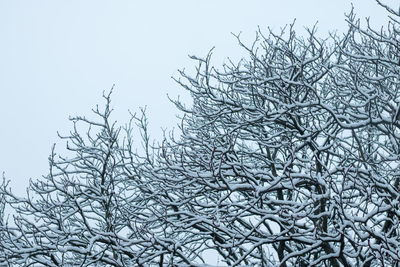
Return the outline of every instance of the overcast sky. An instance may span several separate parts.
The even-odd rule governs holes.
[[[319,34],[326,36],[329,30],[345,30],[344,13],[350,10],[352,1],[344,0],[249,0],[245,1],[223,0],[171,0],[145,1],[55,0],[41,1],[0,0],[0,171],[4,171],[7,178],[12,180],[16,191],[22,191],[27,185],[29,178],[37,178],[47,173],[48,165],[47,159],[53,143],[57,141],[57,131],[67,133],[71,126],[68,120],[68,115],[84,115],[89,113],[91,108],[101,101],[102,91],[116,85],[113,96],[114,116],[121,124],[127,121],[128,109],[135,111],[138,107],[147,105],[152,131],[155,137],[159,136],[161,127],[174,127],[176,110],[167,98],[167,94],[174,98],[185,93],[170,77],[178,75],[176,70],[183,68],[192,69],[194,64],[187,58],[189,54],[203,56],[215,45],[215,64],[221,64],[226,56],[236,59],[243,55],[231,33],[242,33],[245,40],[252,41],[257,27],[278,29],[296,18],[297,28],[301,30],[303,26],[311,26],[318,21]],[[372,21],[378,25],[386,20],[385,14],[373,0],[354,0],[355,8],[360,17],[371,16]]]

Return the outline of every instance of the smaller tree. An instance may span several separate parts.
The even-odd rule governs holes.
[[[110,122],[111,109],[110,104],[110,93],[104,96],[106,103],[103,111],[97,107],[93,111],[97,119],[91,120],[84,117],[75,117],[70,119],[73,123],[73,129],[68,136],[59,136],[66,141],[71,157],[58,156],[53,148],[49,160],[49,174],[39,180],[31,181],[25,198],[18,197],[3,183],[0,190],[0,211],[3,216],[5,203],[12,209],[12,219],[1,222],[0,243],[0,261],[23,266],[33,265],[39,266],[130,266],[158,262],[163,254],[168,252],[168,245],[157,245],[159,225],[148,216],[147,207],[151,206],[151,196],[155,195],[145,181],[140,176],[140,167],[143,161],[150,161],[149,155],[140,157],[132,150],[132,123],[136,121],[144,137],[145,151],[149,154],[149,145],[145,118],[133,116],[131,121],[124,129]],[[81,134],[83,128],[86,134]]]

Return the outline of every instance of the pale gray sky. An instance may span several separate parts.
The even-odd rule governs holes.
[[[238,58],[243,54],[231,33],[243,32],[245,40],[252,40],[259,25],[262,30],[269,26],[277,30],[297,17],[297,28],[312,26],[317,20],[320,34],[325,36],[329,30],[345,29],[344,12],[350,11],[351,1],[345,0],[249,0],[245,1],[223,0],[148,0],[144,1],[58,0],[0,0],[0,171],[5,171],[7,179],[12,179],[16,191],[22,192],[27,185],[29,178],[37,178],[46,173],[48,166],[47,159],[53,143],[57,141],[56,132],[66,133],[71,127],[67,116],[88,114],[93,106],[100,102],[102,91],[116,84],[114,95],[115,118],[123,124],[127,119],[128,109],[137,110],[138,106],[148,106],[151,128],[155,135],[160,135],[160,127],[172,127],[176,122],[176,108],[167,100],[166,94],[174,97],[185,92],[169,78],[177,73],[176,69],[193,67],[193,63],[188,59],[187,54],[204,55],[215,45],[215,63],[222,63],[224,57]],[[360,17],[369,16],[378,25],[387,19],[374,0],[353,0],[356,10]],[[64,149],[59,144],[58,151]]]

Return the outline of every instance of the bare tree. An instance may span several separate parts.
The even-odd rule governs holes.
[[[12,266],[128,266],[158,263],[162,260],[162,255],[170,249],[159,240],[167,237],[160,227],[158,222],[149,218],[147,208],[153,206],[151,186],[139,176],[140,172],[138,166],[149,161],[151,157],[138,157],[132,146],[132,124],[136,121],[142,132],[146,132],[143,117],[133,116],[131,121],[124,129],[110,122],[111,109],[110,104],[110,94],[104,95],[106,103],[103,111],[97,107],[93,111],[97,119],[91,120],[84,117],[71,118],[75,126],[69,136],[59,136],[67,142],[67,148],[70,153],[70,157],[57,156],[54,147],[49,158],[50,168],[48,175],[36,181],[31,181],[26,198],[16,197],[4,183],[1,188],[1,212],[4,208],[4,200],[12,211],[13,218],[1,223],[0,259]]]
[[[192,57],[199,63],[194,76],[181,72],[182,78],[177,82],[192,94],[193,106],[187,107],[177,100],[176,105],[185,114],[182,120],[181,138],[164,142],[160,159],[167,167],[152,173],[170,193],[163,203],[169,209],[163,219],[177,231],[185,231],[198,246],[197,237],[202,236],[202,248],[196,250],[199,262],[203,260],[201,252],[208,249],[216,250],[228,266],[244,265],[249,266],[354,266],[398,266],[400,261],[399,208],[399,129],[399,99],[400,44],[399,13],[379,2],[388,10],[392,18],[386,30],[376,31],[369,26],[363,30],[352,11],[347,17],[350,29],[344,36],[321,40],[316,37],[314,29],[309,29],[307,37],[297,37],[292,26],[278,34],[272,32],[266,37],[260,31],[256,41],[249,47],[243,44],[238,36],[239,43],[248,53],[248,59],[224,65],[221,71],[210,64],[211,53],[205,58]]]
[[[376,2],[389,13],[390,21],[386,29],[376,31],[368,24],[363,28],[352,11],[347,15],[348,31],[341,36],[333,35],[324,40],[317,37],[315,28],[309,29],[306,35],[298,37],[291,24],[279,33],[259,31],[255,42],[248,46],[237,36],[240,46],[248,52],[248,57],[236,63],[230,61],[219,69],[212,66],[210,53],[205,58],[191,57],[198,64],[194,76],[183,72],[177,82],[192,95],[193,102],[190,106],[175,100],[176,107],[184,113],[178,135],[166,136],[161,145],[151,144],[144,111],[138,116],[134,115],[126,127],[118,127],[110,121],[110,95],[105,95],[105,110],[94,109],[98,121],[80,117],[72,118],[74,129],[66,138],[71,157],[56,156],[54,148],[50,160],[49,175],[31,183],[26,198],[15,196],[5,182],[0,187],[0,212],[4,216],[4,206],[14,211],[0,222],[0,260],[9,265],[29,266],[201,266],[214,263],[205,257],[207,251],[213,251],[227,266],[400,266],[400,204],[400,13],[381,2]],[[135,150],[133,129],[138,129],[142,146],[140,154]],[[82,124],[88,127],[81,135]]]

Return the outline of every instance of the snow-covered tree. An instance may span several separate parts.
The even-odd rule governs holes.
[[[325,41],[317,38],[313,29],[309,30],[307,36],[297,37],[291,26],[280,34],[264,35],[260,32],[255,43],[249,47],[238,41],[248,52],[248,57],[237,63],[229,63],[218,69],[210,65],[211,54],[204,58],[193,57],[198,63],[195,76],[181,73],[183,78],[177,81],[192,95],[193,105],[188,106],[176,101],[178,108],[185,114],[182,120],[181,138],[166,140],[162,148],[160,160],[166,167],[155,170],[153,174],[170,193],[163,204],[168,209],[163,219],[176,231],[181,231],[198,246],[201,237],[202,250],[212,249],[218,252],[221,259],[230,266],[397,266],[400,262],[399,204],[400,114],[400,13],[379,2],[392,16],[386,30],[376,31],[368,26],[364,30],[352,12],[348,15],[349,31],[343,36],[335,36]],[[198,260],[204,259],[197,248]]]
[[[104,111],[98,108],[93,110],[96,118],[92,120],[82,117],[71,118],[75,126],[68,136],[60,136],[66,140],[70,157],[57,156],[54,147],[49,158],[50,166],[49,174],[41,179],[31,182],[25,198],[16,196],[4,183],[1,192],[0,212],[4,209],[4,200],[12,211],[12,218],[1,223],[0,260],[11,266],[140,266],[161,261],[164,253],[169,252],[169,247],[163,248],[159,240],[167,237],[160,223],[149,218],[148,207],[152,207],[151,190],[151,182],[141,179],[138,165],[150,162],[150,157],[138,157],[132,146],[132,124],[136,122],[147,141],[145,120],[141,117],[133,116],[131,122],[124,128],[118,127],[110,121],[111,110],[110,103],[110,94],[106,94]],[[150,150],[146,142],[147,154]]]
[[[324,40],[318,38],[313,27],[305,36],[297,36],[291,24],[279,33],[259,31],[255,42],[248,46],[237,36],[240,45],[249,55],[239,62],[229,62],[220,68],[212,67],[212,52],[204,58],[192,57],[198,64],[194,75],[183,72],[177,82],[193,96],[191,105],[175,101],[176,106],[184,114],[178,132],[165,137],[159,146],[150,143],[145,115],[133,116],[127,126],[121,128],[110,122],[110,95],[105,95],[106,103],[104,111],[96,107],[94,111],[99,120],[90,120],[84,117],[72,118],[74,129],[66,138],[71,156],[61,157],[51,153],[49,174],[42,179],[31,181],[26,198],[15,196],[5,182],[0,188],[0,211],[3,216],[4,205],[12,211],[0,223],[0,260],[11,266],[202,266],[217,263],[206,258],[211,250],[225,266],[400,266],[400,260],[400,140],[400,13],[381,2],[376,2],[389,13],[390,21],[386,28],[378,31],[368,25],[363,28],[352,11],[347,15],[348,31],[342,35],[333,35]],[[134,128],[141,134],[142,153],[136,152],[133,142]]]

